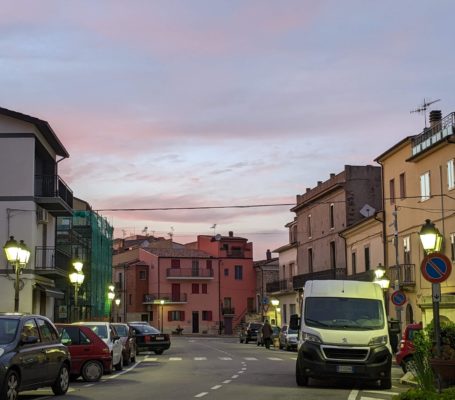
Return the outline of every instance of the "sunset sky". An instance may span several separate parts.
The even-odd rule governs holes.
[[[296,195],[342,171],[345,165],[376,165],[374,159],[405,136],[419,133],[424,127],[424,113],[410,113],[426,100],[442,99],[431,108],[441,109],[444,116],[455,110],[454,1],[393,0],[283,0],[229,0],[97,1],[0,0],[0,106],[48,121],[70,154],[70,158],[59,163],[59,173],[78,197],[87,201],[95,210],[194,207],[295,203]],[[285,224],[294,218],[289,206],[276,207],[158,211],[99,211],[115,228],[115,237],[143,232],[167,237],[172,230],[176,241],[183,243],[195,240],[197,234],[233,233],[254,242],[254,260],[265,258],[266,249],[274,249],[288,242]]]

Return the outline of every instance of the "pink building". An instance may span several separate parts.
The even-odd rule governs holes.
[[[113,317],[124,321],[143,320],[150,321],[154,326],[169,333],[183,327],[184,333],[232,333],[239,324],[244,321],[246,314],[255,311],[255,272],[252,259],[252,243],[229,232],[229,236],[198,236],[197,241],[186,245],[182,245],[168,241],[158,241],[141,238],[136,242],[128,242],[124,248],[117,243],[114,265],[113,279],[121,299],[119,310],[114,310]]]

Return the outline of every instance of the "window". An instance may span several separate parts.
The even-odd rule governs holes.
[[[247,300],[247,313],[248,311],[250,313],[255,312],[254,305],[254,298],[250,297],[248,297]]]
[[[291,315],[296,314],[296,305],[294,304],[290,304],[289,307],[289,314]]]
[[[199,284],[195,283],[193,283],[192,286],[192,294],[199,294]]]
[[[330,226],[331,229],[334,229],[334,203],[330,204],[329,212]]]
[[[29,319],[25,321],[21,334],[21,338],[28,338],[32,336],[37,337],[39,342],[41,341],[40,338],[39,334],[38,329],[34,320],[35,319]]]
[[[129,305],[132,305],[132,294],[129,294]]]
[[[180,268],[180,259],[172,259],[171,262],[171,268]]]
[[[411,264],[411,258],[410,241],[410,237],[408,236],[403,238],[403,256],[404,264]]]
[[[201,284],[201,292],[202,294],[206,294],[208,293],[207,290],[208,286],[207,288],[207,284]]]
[[[356,256],[356,252],[352,252],[351,255],[352,270],[352,274],[356,274],[357,273]]]
[[[168,321],[184,321],[185,317],[185,315],[184,311],[168,311]]]
[[[308,250],[308,268],[310,273],[314,272],[313,271],[313,250],[314,249],[310,248]]]
[[[142,280],[146,280],[146,271],[144,270],[140,270],[139,273],[139,279]]]
[[[212,268],[212,260],[207,260],[206,263],[206,268],[211,270]]]
[[[243,278],[243,266],[239,265],[236,265],[235,268],[235,280],[242,280]]]
[[[212,311],[202,311],[202,320],[205,321],[212,321]]]
[[[400,199],[405,199],[406,197],[406,186],[405,177],[405,173],[401,173],[399,178],[400,180]]]
[[[224,276],[229,276],[229,270],[230,269],[226,268],[224,270]]]
[[[370,263],[370,251],[369,247],[365,247],[364,250],[364,255],[365,267],[365,271],[369,271],[371,266]]]
[[[331,267],[335,268],[336,266],[336,252],[335,241],[331,241],[330,244],[330,257]]]
[[[430,197],[430,175],[429,171],[427,172],[426,172],[420,176],[421,200],[422,201],[428,200]]]
[[[42,341],[45,342],[50,342],[58,340],[58,334],[56,333],[54,328],[46,321],[41,319],[37,319],[38,325],[41,335]]]
[[[447,162],[447,173],[448,185],[448,189],[450,190],[455,188],[455,163],[454,159],[452,159]]]
[[[284,304],[282,306],[282,321],[285,323],[287,323],[287,306],[288,305]]]
[[[450,235],[451,251],[451,260],[454,261],[455,261],[455,233],[451,233]]]
[[[395,186],[394,179],[391,179],[389,182],[389,191],[390,195],[389,198],[390,204],[394,204],[395,202]]]
[[[307,222],[308,228],[307,226],[308,232],[308,237],[311,238],[312,236],[312,232],[311,219],[311,215],[308,215],[307,218]]]
[[[199,276],[199,261],[197,260],[192,260],[192,276]]]

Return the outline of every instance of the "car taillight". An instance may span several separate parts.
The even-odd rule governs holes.
[[[109,348],[105,347],[102,349],[102,353],[109,353],[110,352]]]
[[[400,349],[403,349],[405,346],[405,342],[404,341],[400,341],[400,346],[399,344]]]

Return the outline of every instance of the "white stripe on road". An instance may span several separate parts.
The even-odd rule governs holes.
[[[356,400],[357,396],[359,392],[358,390],[352,390],[349,395],[347,400]]]
[[[254,357],[246,357],[243,359],[250,361],[257,361],[258,359]]]
[[[207,360],[207,358],[205,357],[194,357],[194,360],[197,361]]]
[[[369,390],[365,390],[362,392],[368,393],[379,394],[383,394],[392,396],[395,395],[399,395],[399,393],[397,392],[380,391]]]
[[[226,380],[221,383],[226,384],[227,384],[231,382],[231,380]]]
[[[194,396],[194,397],[199,398],[206,396],[208,393],[209,392],[204,392],[200,393]]]
[[[154,362],[158,360],[158,358],[154,357],[147,357],[142,361],[147,362]]]
[[[274,361],[284,361],[280,358],[268,357],[269,360]]]
[[[215,386],[214,386],[210,389],[215,390],[216,390],[222,387],[222,385],[217,385]]]
[[[232,358],[230,357],[219,357],[220,360],[232,360]]]
[[[235,379],[239,377],[239,375],[234,375],[230,378]]]
[[[170,356],[169,361],[180,361],[183,359],[180,357],[171,357]]]

